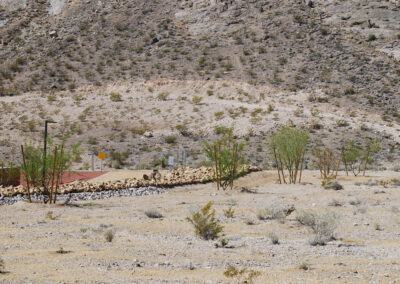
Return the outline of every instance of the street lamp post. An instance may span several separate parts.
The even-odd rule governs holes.
[[[44,146],[43,161],[42,178],[42,185],[45,190],[46,186],[45,183],[46,167],[46,160],[47,142],[47,132],[48,126],[46,126],[50,123],[55,123],[57,122],[45,120],[45,124],[44,141]]]

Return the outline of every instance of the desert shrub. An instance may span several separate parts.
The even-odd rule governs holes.
[[[110,100],[114,102],[117,102],[122,101],[122,96],[118,93],[113,92],[111,93],[110,94]]]
[[[223,111],[217,111],[219,112],[215,112],[214,115],[216,119],[221,119],[223,117],[224,113]]]
[[[223,228],[220,224],[219,220],[215,218],[215,209],[211,210],[212,202],[208,202],[200,211],[193,213],[191,217],[187,217],[186,220],[190,222],[194,227],[196,235],[197,235],[206,240],[212,240],[218,238],[219,234],[222,232]]]
[[[188,127],[186,125],[182,124],[179,124],[175,126],[175,129],[178,130],[181,135],[185,136],[189,136],[190,134],[189,130],[188,132]]]
[[[283,127],[272,135],[271,134],[269,146],[273,155],[278,172],[279,181],[281,182],[287,183],[285,176],[285,168],[289,179],[289,183],[301,182],[301,177],[303,166],[305,153],[309,138],[309,134],[305,131],[291,127]]]
[[[110,164],[112,168],[118,169],[122,168],[125,164],[129,156],[129,152],[128,150],[124,152],[119,152],[112,150],[110,153]]]
[[[52,215],[55,213],[52,211],[48,211],[45,217],[50,220],[57,220],[61,217],[61,213],[60,215]]]
[[[282,223],[284,222],[286,217],[290,215],[295,209],[296,208],[292,205],[285,205],[281,203],[277,202],[272,202],[268,207],[262,210],[258,211],[257,216],[258,220],[278,220]]]
[[[376,35],[374,34],[369,34],[367,41],[373,41],[377,39]]]
[[[203,149],[206,155],[213,164],[214,166],[214,174],[217,185],[218,190],[221,186],[223,190],[226,190],[229,185],[232,190],[234,180],[238,178],[241,174],[242,167],[244,163],[244,143],[236,141],[233,136],[234,129],[230,128],[224,133],[220,139],[211,143],[204,141]]]
[[[311,269],[310,264],[306,262],[302,262],[299,266],[299,269],[305,270],[309,270]]]
[[[68,35],[65,39],[67,42],[71,42],[75,41],[75,37],[72,35]]]
[[[158,94],[157,97],[158,100],[165,101],[168,99],[169,93],[167,92],[162,92]]]
[[[230,264],[224,272],[224,276],[228,278],[232,278],[237,280],[236,281],[239,283],[254,283],[254,280],[262,274],[258,271],[252,270],[248,270],[247,268],[239,269],[231,265]]]
[[[204,99],[202,97],[198,96],[194,96],[192,99],[192,104],[198,104]]]
[[[177,139],[176,136],[168,135],[170,136],[166,136],[165,138],[165,142],[169,144],[176,144]]]
[[[343,162],[344,162],[347,175],[348,175],[348,171],[352,171],[355,177],[362,171],[364,176],[366,171],[368,164],[372,162],[371,155],[379,152],[380,148],[380,140],[373,140],[369,141],[363,146],[357,144],[353,141],[346,142],[344,147],[343,154]]]
[[[338,216],[333,213],[327,213],[320,215],[310,211],[301,211],[296,215],[296,220],[301,224],[307,226],[311,228],[314,234],[313,238],[309,241],[311,245],[325,245],[329,241],[335,239],[335,231],[337,226],[337,222]]]
[[[279,239],[277,235],[273,232],[270,232],[268,235],[268,236],[270,239],[272,244],[277,245],[275,244],[279,244]]]
[[[218,135],[222,134],[226,134],[229,133],[230,129],[229,127],[223,126],[215,126],[214,131],[214,133]]]
[[[152,210],[147,210],[145,211],[145,215],[150,218],[159,219],[157,218],[161,218],[164,216],[161,213],[154,209],[150,209]]]
[[[110,229],[111,230],[106,231],[104,235],[106,241],[108,242],[112,242],[115,236],[115,232],[114,231]]]

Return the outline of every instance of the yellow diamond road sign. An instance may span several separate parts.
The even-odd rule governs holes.
[[[98,153],[98,159],[104,160],[105,158],[106,160],[106,153]]]

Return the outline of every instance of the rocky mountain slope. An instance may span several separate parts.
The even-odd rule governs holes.
[[[176,135],[179,144],[192,148],[201,147],[201,138],[212,136],[214,126],[236,123],[242,136],[247,136],[252,148],[263,147],[264,134],[290,119],[311,128],[314,136],[336,145],[345,138],[383,138],[388,154],[396,156],[399,139],[400,67],[399,63],[400,37],[400,8],[396,1],[211,0],[185,1],[98,0],[17,1],[0,0],[0,92],[2,103],[1,121],[3,154],[10,154],[26,138],[40,139],[41,121],[45,118],[60,120],[81,130],[73,131],[74,139],[82,142],[85,148],[92,148],[95,139],[98,148],[128,150],[142,142],[142,147],[149,148],[149,159],[161,150],[171,151],[171,145],[164,141],[168,135]],[[151,131],[155,138],[143,139],[138,129]],[[57,126],[61,132],[66,131],[65,126]],[[194,135],[187,135],[182,126]],[[116,139],[123,133],[124,138]],[[255,149],[253,156],[259,155]]]

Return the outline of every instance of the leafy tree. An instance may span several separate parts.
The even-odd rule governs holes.
[[[244,149],[244,143],[236,141],[236,140],[233,136],[233,128],[230,128],[222,133],[222,137],[215,142],[211,143],[204,141],[204,151],[207,156],[214,166],[215,179],[217,183],[218,191],[221,186],[223,190],[226,190],[229,185],[232,189],[234,180],[238,178],[242,173],[241,171],[243,167],[244,161],[243,151]]]
[[[63,173],[69,169],[74,161],[80,160],[81,150],[78,143],[69,147],[65,146],[65,139],[60,146],[54,145],[53,141],[49,139],[48,142],[48,150],[45,157],[43,150],[40,145],[28,144],[24,146],[21,146],[21,150],[23,159],[21,169],[27,184],[27,190],[29,201],[30,199],[30,187],[39,188],[42,186],[43,171],[44,163],[46,166],[45,171],[46,175],[44,180],[45,186],[42,193],[48,196],[45,202],[50,201],[50,203],[56,202],[56,196],[58,187],[62,180]],[[50,191],[48,190],[50,186]]]
[[[279,181],[281,182],[287,183],[285,175],[285,169],[289,178],[289,183],[296,183],[297,181],[301,182],[301,177],[303,166],[305,153],[309,138],[308,132],[292,127],[282,127],[279,131],[275,132],[270,138],[269,146],[274,157],[275,162],[277,166]]]

